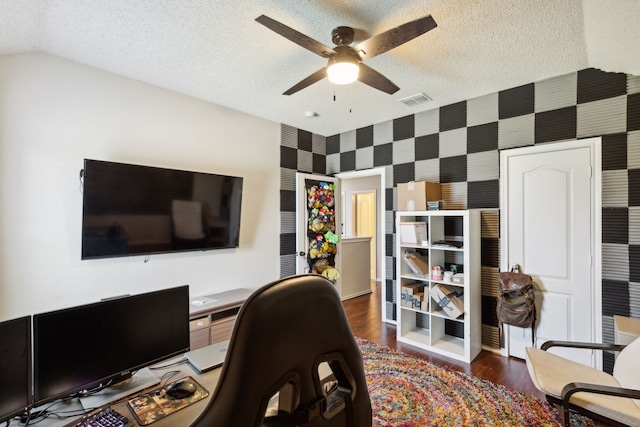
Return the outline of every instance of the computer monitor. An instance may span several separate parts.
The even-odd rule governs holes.
[[[33,403],[32,392],[32,363],[31,340],[31,316],[25,316],[17,319],[6,321],[0,323],[0,423],[9,420],[13,417],[29,410]]]
[[[34,351],[34,402],[35,406],[103,385],[107,385],[126,379],[137,370],[189,350],[189,289],[188,285],[131,296],[120,297],[86,305],[33,315]]]

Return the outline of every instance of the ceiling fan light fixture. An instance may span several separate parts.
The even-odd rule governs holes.
[[[333,84],[343,85],[352,83],[358,79],[359,71],[359,66],[356,60],[351,57],[334,57],[329,59],[329,64],[327,70],[328,78]]]
[[[389,94],[395,94],[400,88],[383,75],[361,62],[379,55],[406,43],[427,32],[437,27],[436,21],[429,15],[419,18],[383,32],[358,43],[352,47],[355,31],[352,27],[341,26],[334,28],[332,32],[332,41],[337,45],[333,48],[325,45],[298,31],[264,15],[260,15],[256,21],[284,37],[315,54],[328,59],[327,65],[299,82],[284,92],[283,95],[291,95],[327,77],[332,83],[344,85],[358,80],[364,84]]]

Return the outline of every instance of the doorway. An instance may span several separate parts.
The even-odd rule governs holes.
[[[501,151],[501,271],[507,271],[516,264],[534,279],[538,317],[535,336],[538,345],[548,340],[600,342],[602,334],[601,325],[601,199],[601,150],[599,138],[542,145]],[[531,329],[508,326],[505,331],[505,354],[524,359],[525,347],[531,345]],[[553,351],[575,361],[599,368],[602,364],[599,352],[570,349],[560,349]]]
[[[371,169],[335,174],[340,179],[343,203],[343,215],[341,216],[345,233],[355,235],[355,231],[352,226],[353,220],[353,214],[352,195],[374,193],[375,216],[374,220],[375,224],[374,231],[371,241],[371,245],[375,260],[371,264],[375,269],[372,276],[376,282],[380,282],[381,286],[376,287],[374,283],[371,291],[376,292],[377,288],[382,294],[382,301],[386,301],[385,295],[386,283],[386,269],[385,238],[386,234],[385,189],[386,176],[384,168],[373,168]],[[387,309],[387,304],[381,304],[382,318],[384,322],[395,323],[393,319],[388,316],[392,311]],[[367,196],[356,196],[363,198]]]
[[[360,237],[370,237],[370,278],[372,282],[371,286],[372,292],[375,288],[376,274],[376,248],[377,244],[376,239],[376,190],[367,191],[359,191],[351,192],[351,197],[346,193],[346,199],[350,201],[351,213],[348,217],[351,221],[345,221],[343,229],[345,234]]]

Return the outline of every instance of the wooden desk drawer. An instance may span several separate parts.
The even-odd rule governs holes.
[[[209,329],[201,329],[190,332],[190,349],[193,350],[210,345],[209,344]]]
[[[215,321],[211,323],[210,332],[210,342],[211,344],[225,340],[229,339],[231,335],[235,321],[236,316],[232,316],[221,319]]]
[[[196,330],[208,328],[210,325],[210,320],[208,316],[204,317],[203,317],[191,320],[189,323],[190,327],[190,331],[196,331]]]

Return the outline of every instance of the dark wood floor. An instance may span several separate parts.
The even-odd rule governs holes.
[[[343,304],[354,335],[367,340],[386,345],[400,351],[419,357],[435,364],[479,377],[497,384],[544,399],[544,395],[535,388],[529,376],[524,360],[511,357],[504,357],[484,349],[470,365],[456,360],[441,356],[413,346],[396,342],[396,326],[381,321],[381,301],[379,285],[378,289],[373,293],[345,300]],[[606,427],[605,423],[595,423],[599,427]]]
[[[403,352],[419,357],[435,364],[473,375],[543,399],[544,395],[535,388],[528,374],[525,362],[521,359],[499,356],[501,355],[483,349],[476,359],[470,364],[465,363],[429,352],[413,346],[396,342],[396,326],[381,321],[381,305],[380,290],[376,292],[346,300],[343,303],[353,332],[355,336],[388,346]]]

